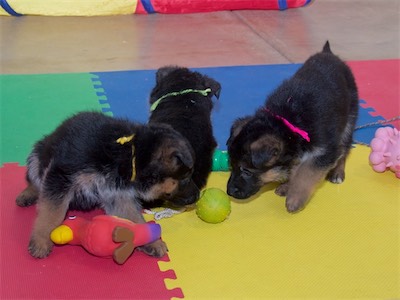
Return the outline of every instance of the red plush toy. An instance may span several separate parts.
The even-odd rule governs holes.
[[[133,252],[135,247],[141,246],[155,241],[161,237],[161,229],[160,225],[153,223],[136,224],[129,220],[107,215],[100,215],[95,217],[90,221],[83,218],[73,216],[69,217],[58,227],[51,232],[51,240],[56,244],[61,244],[80,245],[90,253],[97,256],[103,257],[112,256],[115,262],[119,264],[123,264]]]

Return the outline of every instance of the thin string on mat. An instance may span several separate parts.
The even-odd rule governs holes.
[[[185,210],[186,209],[176,210],[170,208],[166,208],[162,210],[157,212],[156,212],[149,209],[144,209],[144,213],[151,215],[154,215],[154,219],[157,220],[159,220],[165,218],[169,218],[176,214],[183,213]]]
[[[369,123],[355,127],[355,131],[359,129],[375,126],[380,125],[382,125],[394,122],[400,120],[400,116],[397,116],[387,120],[380,120],[376,122]],[[360,142],[362,141],[353,140],[354,143],[362,145],[369,146],[369,144],[368,143]]]

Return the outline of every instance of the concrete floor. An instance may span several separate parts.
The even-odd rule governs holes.
[[[0,42],[0,74],[56,73],[123,70],[136,69],[155,69],[163,65],[175,64],[193,67],[266,64],[302,62],[310,55],[320,50],[326,40],[330,40],[332,50],[346,60],[366,60],[399,58],[400,0],[316,0],[308,6],[284,11],[230,11],[196,14],[164,15],[159,14],[100,17],[43,17],[39,16],[11,17],[0,17],[1,38]]]

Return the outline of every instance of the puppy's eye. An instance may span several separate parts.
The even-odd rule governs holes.
[[[190,181],[190,180],[189,176],[188,178],[186,178],[180,181],[180,184],[183,186],[187,185]]]
[[[253,176],[253,173],[249,170],[245,168],[241,167],[240,166],[241,176],[245,178],[249,178]]]

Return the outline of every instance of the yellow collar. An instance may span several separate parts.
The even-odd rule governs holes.
[[[135,179],[136,175],[135,158],[135,147],[133,143],[132,144],[132,170],[131,181],[132,183]],[[134,134],[130,136],[124,136],[117,139],[116,142],[122,145],[133,140],[135,136]]]

